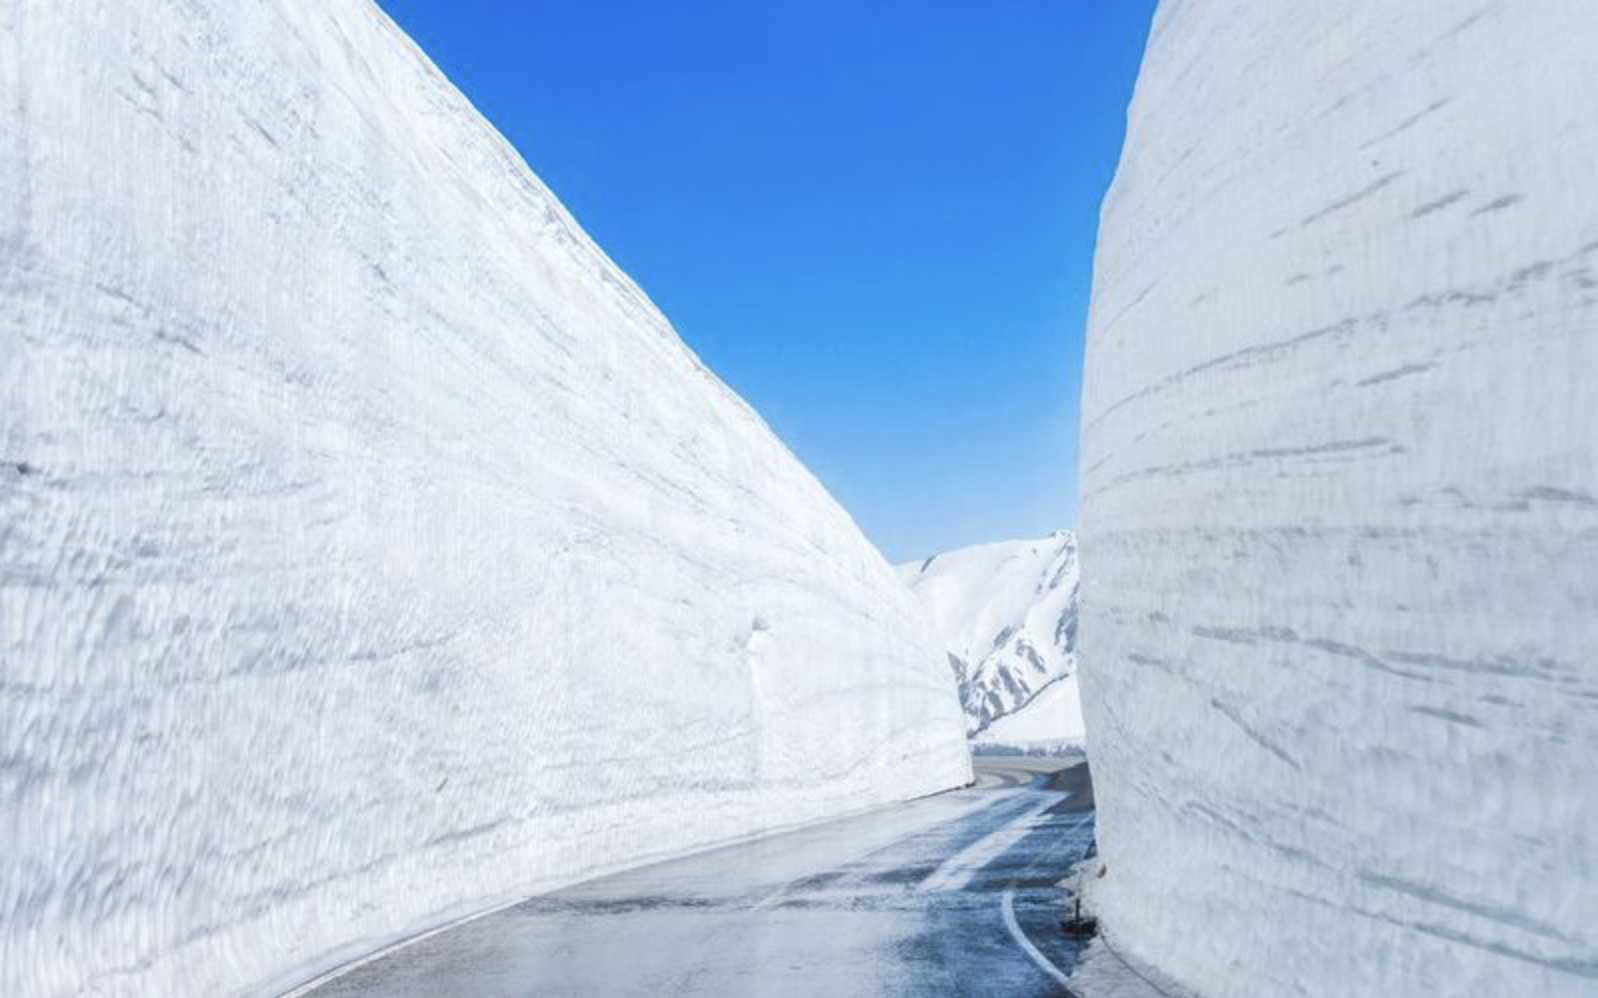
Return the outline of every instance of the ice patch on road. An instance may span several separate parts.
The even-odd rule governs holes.
[[[946,860],[921,882],[919,890],[933,892],[962,890],[989,864],[1006,852],[1032,831],[1043,820],[1046,811],[1064,799],[1063,795],[1051,795],[1013,818],[1002,828],[981,838]]]

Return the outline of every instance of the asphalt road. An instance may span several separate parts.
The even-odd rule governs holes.
[[[1087,766],[1044,759],[979,758],[977,786],[609,876],[526,901],[427,937],[350,968],[308,992],[318,997],[383,996],[485,998],[545,996],[922,996],[1060,996],[1080,952],[1058,929],[1064,892],[1057,886],[1090,845],[1094,817]]]

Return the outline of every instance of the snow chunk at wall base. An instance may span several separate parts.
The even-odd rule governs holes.
[[[0,978],[0,994],[213,994],[266,989],[445,917],[619,863],[946,788],[970,776],[955,685],[922,611],[846,515],[750,410],[698,363],[644,296],[593,245],[509,147],[373,5],[355,0],[120,4],[27,0],[0,8]]]
[[[1278,5],[1236,1],[1162,5],[1133,104],[1128,145],[1105,212],[1096,273],[1084,407],[1082,686],[1107,877],[1097,887],[1102,914],[1119,944],[1211,995],[1594,995],[1598,982],[1598,390],[1598,191],[1598,21],[1580,0],[1495,4],[1336,2]]]

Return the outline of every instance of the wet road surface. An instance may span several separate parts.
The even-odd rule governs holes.
[[[303,992],[321,998],[392,996],[483,998],[547,996],[974,996],[1061,996],[1080,949],[1059,930],[1064,879],[1092,839],[1092,791],[1085,763],[1045,759],[984,757],[977,760],[978,784],[963,790],[616,874],[527,900],[388,952]]]

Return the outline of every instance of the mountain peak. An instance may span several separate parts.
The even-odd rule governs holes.
[[[995,542],[970,546],[898,567],[899,575],[926,605],[948,649],[956,672],[967,717],[967,733],[979,741],[1081,741],[1082,722],[1075,695],[1077,612],[1079,576],[1073,532],[1061,529],[1042,538]],[[1059,685],[1044,701],[1039,696]]]

